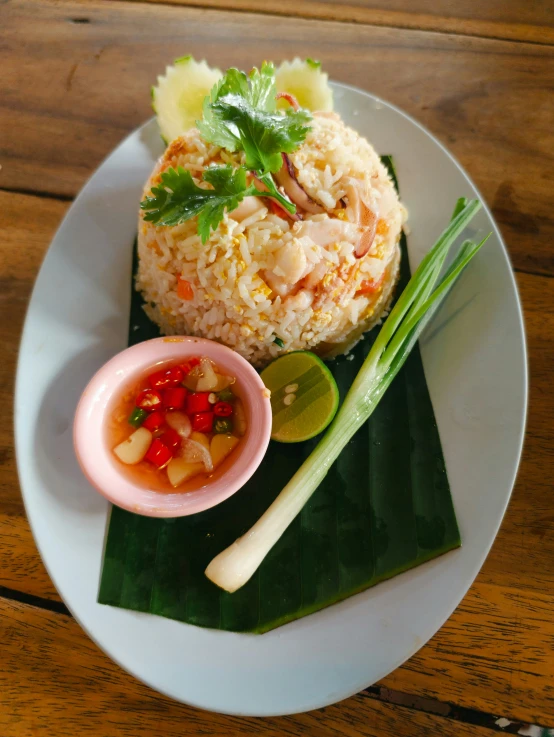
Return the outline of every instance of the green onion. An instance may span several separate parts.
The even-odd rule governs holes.
[[[148,414],[145,410],[141,409],[142,408],[135,407],[130,415],[128,419],[129,424],[136,428],[140,427],[146,418]]]
[[[233,429],[233,425],[231,420],[227,418],[222,418],[220,417],[215,420],[213,428],[214,433],[219,434],[224,434],[231,433]]]
[[[236,395],[233,393],[231,389],[227,388],[226,388],[217,393],[218,400],[220,401],[224,401],[228,402],[232,401],[236,399]]]
[[[477,244],[467,240],[462,244],[456,257],[439,282],[439,277],[451,246],[479,209],[481,204],[476,200],[471,201],[459,200],[449,225],[423,260],[396,303],[384,324],[335,418],[316,447],[268,509],[249,531],[213,559],[205,571],[208,578],[223,589],[232,593],[245,584],[257,569],[265,557],[310,498],[350,439],[367,420],[405,361],[423,330],[461,272],[486,241],[489,236]]]
[[[278,347],[283,348],[284,346],[284,341],[280,338],[277,335],[272,342],[278,346]]]

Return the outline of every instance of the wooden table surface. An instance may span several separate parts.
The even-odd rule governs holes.
[[[380,683],[339,704],[308,714],[272,719],[233,718],[201,712],[163,698],[125,673],[96,647],[65,609],[41,562],[26,519],[17,478],[11,425],[6,416],[0,427],[0,733],[4,737],[35,735],[133,735],[308,735],[483,736],[499,732],[546,736],[554,726],[554,479],[552,368],[554,364],[554,161],[554,7],[551,1],[386,0],[177,0],[155,3],[114,0],[0,0],[0,347],[0,402],[7,409],[11,404],[19,338],[29,294],[47,246],[73,198],[104,156],[130,131],[149,116],[149,87],[168,61],[189,52],[215,65],[248,67],[268,57],[277,61],[297,54],[321,59],[333,78],[367,89],[413,114],[448,146],[477,184],[499,223],[512,259],[525,311],[530,361],[530,406],[524,457],[510,506],[488,559],[473,586],[449,621],[414,657]]]

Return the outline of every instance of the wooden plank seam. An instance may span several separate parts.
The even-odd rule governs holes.
[[[526,737],[554,737],[554,727],[541,726],[510,719],[504,716],[499,717],[479,710],[441,701],[437,699],[415,695],[375,685],[364,690],[363,695],[390,704],[396,705],[446,718],[455,721],[509,734],[517,734]]]

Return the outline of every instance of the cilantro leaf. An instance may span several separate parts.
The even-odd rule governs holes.
[[[230,68],[212,89],[210,94],[204,101],[204,114],[206,111],[206,106],[217,102],[221,98],[233,93],[242,97],[253,107],[269,112],[274,112],[276,108],[276,86],[274,65],[264,61],[260,70],[254,67],[248,76],[243,72],[235,68]]]
[[[244,151],[246,155],[246,167],[264,174],[278,171],[282,164],[281,152],[291,153],[303,142],[309,129],[310,114],[304,110],[288,110],[284,115],[276,111],[276,94],[275,71],[273,64],[264,62],[259,70],[255,67],[248,75],[234,68],[229,69],[221,80],[216,84],[203,104],[203,121],[197,121],[197,127],[206,140],[230,151]]]
[[[260,70],[253,68],[249,75],[250,83],[250,95],[243,95],[252,106],[256,108],[271,113],[276,111],[276,97],[277,91],[275,77],[275,69],[273,63],[264,61]]]
[[[203,104],[203,120],[196,121],[196,125],[204,139],[232,152],[240,150],[241,146],[240,137],[237,132],[229,127],[224,127],[219,124],[212,112],[212,108],[220,96],[219,94],[225,81],[224,77],[212,90],[211,95],[206,97]]]
[[[263,173],[278,171],[282,165],[281,152],[291,153],[303,142],[309,129],[308,122],[312,116],[305,110],[289,110],[284,114],[267,112],[256,108],[245,98],[236,94],[226,94],[215,102],[209,104],[209,111],[205,114],[204,121],[198,124],[201,134],[209,141],[232,151],[243,150],[246,155],[246,167]]]
[[[241,149],[241,141],[239,133],[234,127],[222,125],[213,112],[213,107],[219,103],[211,102],[210,97],[206,97],[203,106],[203,121],[196,121],[196,125],[202,136],[206,140],[229,151],[234,152]]]
[[[224,75],[214,86],[211,91],[209,96],[204,99],[204,113],[206,105],[217,102],[222,97],[228,94],[236,94],[247,97],[250,93],[247,75],[243,72],[235,68],[229,68]]]
[[[215,230],[223,218],[226,209],[229,213],[238,206],[248,192],[246,181],[246,169],[242,167],[234,169],[229,165],[209,167],[204,173],[203,179],[212,185],[214,189],[211,197],[207,198],[206,203],[198,218],[198,232],[204,244],[208,240],[211,229]]]
[[[225,211],[232,212],[246,196],[270,197],[278,201],[282,207],[294,214],[296,207],[278,191],[270,174],[266,174],[257,178],[262,190],[253,182],[247,185],[247,171],[245,167],[234,168],[229,164],[221,166],[210,166],[203,172],[203,180],[213,188],[200,188],[193,180],[190,172],[182,167],[170,168],[161,174],[160,183],[152,188],[150,195],[141,202],[140,207],[145,212],[144,220],[159,226],[174,226],[198,215],[198,233],[204,243],[208,240],[211,230],[215,230],[223,219]]]
[[[179,166],[177,170],[171,168],[161,174],[161,183],[152,188],[151,195],[141,202],[141,209],[146,212],[144,219],[157,225],[166,226],[176,225],[198,215],[198,232],[204,244],[208,240],[211,228],[215,230],[223,218],[225,210],[231,211],[235,209],[246,195],[250,193],[246,183],[246,169],[242,167],[235,169],[230,165],[210,167],[204,171],[203,180],[212,185],[213,189],[202,188],[195,184],[189,171]]]

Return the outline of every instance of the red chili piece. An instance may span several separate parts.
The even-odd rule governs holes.
[[[187,389],[183,387],[171,387],[163,390],[162,395],[162,399],[164,408],[176,410],[183,409],[185,405],[185,401],[187,397]]]
[[[214,417],[214,412],[202,412],[194,414],[191,419],[192,428],[194,431],[206,433],[212,432]]]
[[[172,428],[168,428],[159,438],[162,443],[169,448],[173,455],[180,448],[181,444],[181,437],[177,431]]]
[[[181,369],[185,376],[189,374],[192,369],[200,364],[200,359],[195,357],[189,359],[181,365]]]
[[[168,464],[172,457],[172,452],[159,438],[155,438],[145,456],[145,459],[159,468],[162,468]]]
[[[149,376],[148,380],[152,388],[159,389],[170,387],[175,387],[179,385],[183,379],[184,375],[182,368],[176,366],[168,369],[159,371]]]
[[[209,402],[209,392],[198,392],[189,394],[186,401],[186,409],[187,413],[192,414],[206,412],[212,409],[212,408]]]
[[[165,422],[165,417],[162,411],[155,410],[148,415],[142,424],[142,427],[144,427],[152,432],[154,432],[160,428]]]
[[[221,417],[228,417],[232,415],[233,411],[233,406],[229,403],[224,401],[220,401],[215,404],[214,408],[214,412],[216,416]]]
[[[136,406],[146,411],[151,412],[160,408],[162,404],[162,397],[159,391],[155,389],[143,389],[137,396],[135,402]]]

